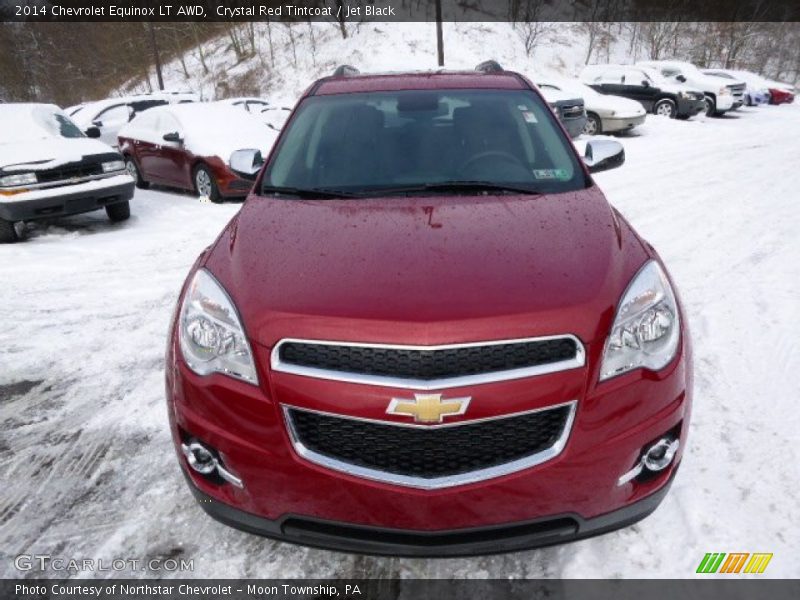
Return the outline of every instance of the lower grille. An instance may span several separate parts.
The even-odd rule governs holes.
[[[285,408],[286,419],[295,447],[299,453],[313,462],[352,474],[399,484],[425,488],[445,487],[498,476],[544,462],[560,453],[570,429],[575,402],[540,410],[485,420],[441,426],[412,426],[363,420],[289,407]]]

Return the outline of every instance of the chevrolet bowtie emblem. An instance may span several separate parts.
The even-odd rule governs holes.
[[[406,416],[413,416],[415,421],[419,423],[441,423],[445,416],[463,415],[466,411],[471,399],[470,397],[443,399],[441,394],[415,394],[414,400],[393,398],[387,409],[387,414]]]

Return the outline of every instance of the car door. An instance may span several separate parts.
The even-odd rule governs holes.
[[[624,70],[624,79],[625,83],[623,95],[628,98],[633,99],[641,103],[646,110],[651,111],[658,89],[647,75],[642,70],[630,68]]]
[[[130,149],[144,179],[149,182],[160,182],[155,171],[156,147],[158,138],[157,129],[158,115],[153,113],[137,116],[130,126],[130,130],[125,133],[131,141]]]
[[[183,141],[185,134],[177,118],[168,111],[160,111],[158,119],[158,141],[156,145],[153,166],[158,178],[166,184],[186,189],[191,189],[191,175],[188,171],[190,162],[188,152]],[[177,134],[180,141],[165,140],[164,135]]]
[[[124,103],[112,106],[107,108],[102,111],[93,119],[92,124],[97,127],[101,131],[100,140],[103,142],[115,148],[118,144],[117,137],[120,129],[128,123],[132,114],[132,110],[128,104]]]

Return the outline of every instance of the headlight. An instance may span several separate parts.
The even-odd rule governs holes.
[[[207,375],[214,372],[219,372],[254,384],[258,382],[252,353],[236,310],[231,300],[222,287],[207,270],[200,269],[195,274],[186,292],[180,312],[179,321],[179,338],[182,355],[190,369],[199,375]]]
[[[675,357],[680,337],[680,326],[676,299],[665,274],[656,261],[649,261],[635,276],[621,299],[610,334],[606,342],[600,372],[601,381],[637,368],[644,368],[655,371],[664,367]]]
[[[124,161],[120,160],[113,160],[115,161],[103,162],[102,165],[102,169],[104,173],[124,170],[126,168]]]
[[[37,177],[35,173],[25,173],[21,174],[9,175],[0,177],[0,187],[12,187],[33,184],[37,183]]]
[[[680,90],[682,91],[678,91],[677,96],[680,98],[684,98],[682,99],[688,98],[688,94],[684,91]]]
[[[722,87],[719,91],[719,95],[730,95],[731,93],[730,89],[726,87]]]

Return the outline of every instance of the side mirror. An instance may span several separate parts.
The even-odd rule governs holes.
[[[101,137],[101,133],[100,129],[96,126],[89,126],[85,131],[85,135],[90,138],[99,138]]]
[[[650,86],[650,84],[648,80],[642,80],[641,85],[646,88]]]
[[[245,179],[254,180],[264,163],[263,157],[260,151],[256,149],[242,149],[233,152],[229,160],[230,167],[236,174]]]
[[[687,80],[685,76],[679,74],[674,78],[681,83],[685,83]]]
[[[178,143],[182,143],[183,140],[179,133],[176,131],[174,132],[169,132],[163,135],[163,140],[169,142]]]
[[[595,140],[587,143],[584,159],[584,162],[592,173],[603,171],[619,167],[624,163],[625,159],[624,148],[619,142],[608,140]]]

